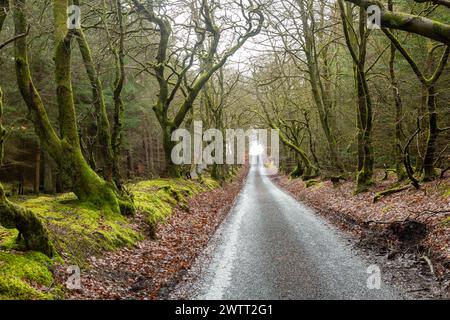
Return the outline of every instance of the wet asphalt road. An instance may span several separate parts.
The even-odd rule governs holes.
[[[381,289],[368,289],[367,284],[369,276],[368,268],[371,263],[357,254],[340,232],[282,190],[263,174],[264,168],[255,164],[251,169],[246,183],[231,213],[218,232],[209,262],[200,274],[191,294],[191,299],[321,299],[398,299],[396,292],[381,281]]]

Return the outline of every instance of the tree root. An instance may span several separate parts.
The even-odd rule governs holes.
[[[411,186],[408,185],[406,186],[402,186],[396,187],[386,190],[382,191],[377,193],[373,199],[373,203],[374,203],[378,202],[381,198],[406,190]]]
[[[117,196],[120,209],[120,213],[125,216],[133,216],[135,215],[137,210],[136,206],[134,202],[134,197],[132,192],[123,186],[119,191]]]
[[[0,184],[0,224],[6,228],[11,229],[17,229],[19,232],[19,236],[23,237],[27,249],[32,250],[39,251],[51,257],[54,253],[54,248],[49,238],[48,232],[41,220],[32,212],[13,203],[6,199],[3,188]]]

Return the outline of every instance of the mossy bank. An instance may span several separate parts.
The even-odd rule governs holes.
[[[56,264],[78,265],[82,268],[88,268],[87,259],[92,256],[100,255],[103,251],[109,251],[126,246],[132,247],[146,236],[131,226],[131,219],[123,216],[106,208],[100,211],[89,205],[79,202],[74,194],[68,193],[54,196],[47,195],[38,197],[28,196],[14,197],[13,201],[31,210],[43,221],[49,232],[51,240],[57,252],[56,256],[51,259],[40,253],[23,251],[23,245],[17,241],[18,234],[17,230],[8,230],[0,227],[0,299],[64,299],[64,288],[54,280],[53,273]],[[172,208],[177,205],[187,209],[189,198],[195,195],[218,187],[217,183],[213,180],[206,178],[200,182],[181,179],[165,179],[146,181],[131,184],[127,187],[132,191],[138,210],[144,214],[146,223],[154,230],[156,225],[165,222],[172,212]]]

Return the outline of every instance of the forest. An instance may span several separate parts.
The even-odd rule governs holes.
[[[0,299],[216,299],[393,298],[450,298],[450,0],[5,0],[0,0]],[[200,148],[230,130],[271,129],[280,138],[278,174],[268,177],[260,172],[272,164],[258,167],[252,164],[214,163],[204,167],[195,162],[174,163],[173,154],[178,142],[173,136],[181,129],[193,133],[197,122],[219,134],[214,137],[200,134]],[[365,288],[353,292],[344,285],[326,283],[321,255],[304,248],[319,243],[340,261],[347,260],[363,279],[367,269],[334,238],[335,231],[323,230],[316,218],[334,226],[337,234],[345,233],[374,265],[394,264],[398,269],[381,272],[384,280],[393,272],[407,284],[403,291],[393,282],[375,293]],[[301,264],[305,253],[309,251],[312,277],[286,270],[283,278],[274,271],[273,282],[302,278],[311,279],[281,293],[260,283],[262,276],[248,281],[237,276],[248,271],[240,259],[247,259],[248,266],[270,265]],[[220,248],[236,257],[221,269],[201,255],[217,237],[217,260],[221,266]],[[239,246],[265,248],[258,256],[239,256]],[[198,284],[195,276],[198,263],[213,270]],[[219,285],[221,276],[232,279]],[[226,154],[228,142],[219,145]]]

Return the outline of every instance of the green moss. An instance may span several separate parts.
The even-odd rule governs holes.
[[[361,193],[366,192],[369,190],[370,186],[374,185],[373,178],[373,170],[364,168],[363,169],[357,172],[356,181],[357,186],[355,191],[354,194],[358,194]]]
[[[448,227],[446,226],[450,226],[450,217],[446,217],[448,218],[445,218],[443,222],[443,226]]]
[[[18,234],[17,230],[10,230],[0,227],[0,299],[55,299],[63,297],[63,287],[53,286],[51,267],[55,261],[68,264],[75,264],[81,267],[87,266],[87,258],[105,251],[135,244],[144,237],[131,228],[128,218],[107,208],[99,210],[96,205],[78,201],[76,196],[71,192],[63,195],[34,197],[30,196],[13,197],[13,201],[32,211],[43,221],[49,232],[50,238],[58,254],[53,260],[42,254],[34,252],[19,252],[24,248],[16,241]],[[136,206],[147,214],[147,220],[150,225],[154,226],[165,221],[170,215],[174,206],[179,205],[186,208],[190,197],[199,193],[219,187],[217,182],[209,178],[203,178],[201,183],[193,181],[180,179],[165,179],[140,182],[129,186],[134,195]]]
[[[132,190],[137,208],[147,214],[147,221],[150,226],[165,222],[172,212],[172,208],[177,205],[187,209],[187,205],[189,198],[196,194],[219,187],[219,185],[216,181],[209,178],[203,178],[201,184],[194,181],[181,179],[165,179],[146,181],[140,182],[132,186]]]
[[[20,233],[15,229],[6,229],[0,226],[0,249],[16,249],[19,245],[17,242],[18,233]]]
[[[389,205],[385,206],[381,209],[381,212],[383,215],[391,211],[394,207],[395,206]]]
[[[59,297],[60,290],[51,290],[50,288],[53,282],[52,274],[49,270],[52,264],[52,260],[40,253],[34,252],[29,252],[25,254],[12,253],[8,252],[0,252],[0,299],[53,299]]]
[[[62,257],[66,261],[83,266],[87,258],[97,254],[105,250],[112,250],[119,247],[132,245],[142,238],[139,234],[131,229],[126,218],[119,213],[112,212],[108,207],[99,211],[96,207],[85,203],[79,202],[73,193],[54,196],[28,197],[19,197],[13,200],[36,213],[44,222],[50,233],[50,237],[57,251]]]
[[[309,179],[311,180],[306,180],[305,183],[305,187],[307,188],[311,188],[309,187],[315,186],[319,184],[319,181],[315,179]]]

